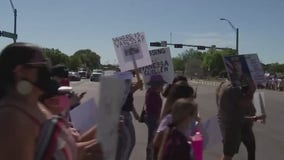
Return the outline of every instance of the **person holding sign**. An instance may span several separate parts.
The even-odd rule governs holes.
[[[161,92],[163,91],[163,87],[166,82],[165,81],[161,75],[152,75],[148,83],[146,84],[151,87],[147,90],[145,97],[145,122],[148,128],[148,140],[146,154],[147,152],[147,160],[152,160],[152,142],[156,129],[157,129],[160,116],[162,107],[162,103]]]
[[[252,104],[253,95],[256,89],[253,81],[247,81],[248,85],[240,87],[241,86],[235,87],[230,81],[226,81],[221,83],[217,89],[216,97],[218,109],[218,114],[217,114],[222,135],[223,139],[223,155],[222,160],[232,160],[234,154],[238,153],[239,147],[242,141],[247,148],[248,154],[248,160],[255,160],[255,140],[254,135],[252,129],[252,125],[253,121],[264,118],[263,116],[257,117],[255,115],[255,109],[253,103]]]
[[[137,75],[137,79],[138,79],[136,83],[132,83],[131,86],[129,93],[122,107],[121,115],[124,119],[123,124],[123,128],[119,136],[118,148],[117,153],[116,159],[119,160],[127,160],[129,159],[135,145],[136,141],[135,133],[135,129],[133,124],[132,117],[131,113],[132,113],[135,119],[139,121],[139,116],[133,104],[134,100],[133,94],[139,89],[143,87],[143,83]],[[139,74],[140,73],[135,73],[133,70],[132,75]]]

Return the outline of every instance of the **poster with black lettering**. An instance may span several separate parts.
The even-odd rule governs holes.
[[[121,72],[122,71],[126,71],[135,69],[143,67],[152,64],[152,62],[149,53],[146,40],[145,38],[145,34],[142,32],[137,32],[139,33],[129,34],[118,37],[112,39],[117,56]]]
[[[174,77],[174,72],[171,55],[170,50],[170,48],[166,47],[168,48],[162,48],[151,50],[149,52],[153,63],[152,64],[141,68],[140,70],[143,76],[145,84],[147,84],[150,79],[152,75],[161,75],[166,82],[171,84]]]

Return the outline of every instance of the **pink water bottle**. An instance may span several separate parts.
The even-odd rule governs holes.
[[[203,141],[202,136],[200,132],[196,132],[196,133],[192,138],[192,145],[194,160],[202,160],[203,158]]]

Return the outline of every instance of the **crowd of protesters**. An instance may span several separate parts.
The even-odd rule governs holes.
[[[15,160],[98,160],[103,159],[103,150],[96,137],[97,129],[95,125],[85,132],[80,134],[73,126],[68,112],[78,106],[85,93],[77,94],[63,87],[71,85],[67,79],[68,73],[65,67],[60,65],[50,67],[50,62],[44,56],[40,47],[27,43],[14,43],[4,48],[1,53],[0,58],[0,125],[2,129],[0,133],[0,159]],[[118,144],[116,156],[116,160],[129,160],[136,142],[135,131],[132,117],[138,121],[147,125],[148,135],[146,151],[146,160],[193,160],[192,138],[200,126],[200,119],[198,109],[198,105],[195,100],[197,93],[189,84],[187,78],[182,76],[176,76],[172,83],[165,86],[166,82],[161,75],[153,75],[146,84],[145,102],[141,114],[137,113],[134,104],[134,94],[137,90],[142,89],[144,85],[137,72],[133,72],[133,76],[137,78],[136,82],[132,82],[129,93],[122,107],[118,124]],[[252,128],[254,120],[263,120],[265,116],[255,116],[255,109],[252,102],[252,98],[256,88],[253,83],[248,82],[246,86],[235,87],[228,80],[221,83],[216,92],[216,100],[218,108],[218,117],[223,139],[223,160],[230,160],[237,153],[241,142],[246,146],[248,153],[248,160],[255,160],[255,140]],[[164,106],[162,95],[166,100]]]
[[[268,76],[267,75],[266,80],[265,88],[270,90],[283,91],[284,87],[284,78],[282,77],[272,76]]]

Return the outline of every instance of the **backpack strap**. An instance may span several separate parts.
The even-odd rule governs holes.
[[[38,141],[36,145],[35,160],[45,160],[52,159],[53,155],[57,148],[57,140],[62,130],[63,119],[58,116],[53,116],[53,117],[49,119],[45,122],[42,125],[38,139]]]

